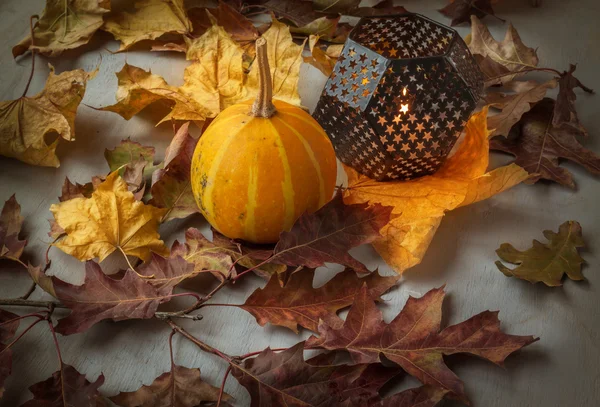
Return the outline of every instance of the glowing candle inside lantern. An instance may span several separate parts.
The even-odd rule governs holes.
[[[408,103],[404,104],[401,104],[400,113],[406,113],[409,111],[409,107]],[[405,96],[407,95],[407,88],[405,87],[402,92],[402,95]]]

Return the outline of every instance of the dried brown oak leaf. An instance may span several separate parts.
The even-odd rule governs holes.
[[[189,123],[185,123],[178,130],[166,151],[163,167],[153,172],[151,191],[152,198],[148,203],[156,207],[163,208],[167,210],[162,219],[163,222],[186,217],[199,212],[198,206],[193,195],[191,187],[191,163],[194,150],[198,140],[193,138],[188,131]]]
[[[8,376],[10,376],[12,369],[12,349],[8,346],[15,335],[20,323],[19,316],[10,312],[0,309],[0,400],[2,399],[4,388],[4,382]]]
[[[423,383],[446,389],[463,402],[468,402],[462,381],[445,365],[443,356],[459,353],[468,353],[488,360],[500,366],[508,355],[537,340],[531,336],[517,336],[504,334],[499,328],[498,312],[485,311],[465,321],[441,330],[442,302],[445,294],[443,288],[433,289],[418,299],[410,297],[402,311],[388,324],[383,321],[382,314],[369,294],[367,287],[363,286],[350,310],[342,327],[332,327],[323,322],[319,327],[320,337],[311,337],[306,343],[306,348],[322,348],[330,350],[347,350],[356,363],[375,363],[381,361],[381,355],[401,366],[406,372],[414,376]]]
[[[121,41],[121,45],[118,51],[122,51],[126,50],[138,42],[146,40],[154,40],[168,33],[184,34],[192,32],[192,25],[187,16],[183,0],[137,0],[134,4],[135,8],[133,12],[129,12],[125,11],[117,14],[112,14],[106,17],[102,29],[111,33],[117,40]]]
[[[55,330],[63,335],[69,335],[82,332],[99,322],[108,319],[115,321],[120,321],[128,319],[147,319],[153,317],[159,304],[169,300],[169,294],[162,293],[131,270],[127,270],[123,278],[119,280],[111,278],[104,273],[98,264],[92,261],[87,261],[85,267],[86,274],[83,285],[77,286],[63,281],[55,277],[52,278],[57,298],[72,311],[69,315],[59,320]]]
[[[556,102],[552,99],[546,98],[539,102],[528,112],[524,114],[519,123],[512,128],[508,138],[496,137],[490,141],[490,149],[506,152],[516,157],[514,163],[522,167],[533,176],[528,181],[533,182],[543,179],[553,181],[571,188],[575,188],[575,183],[570,172],[566,169],[559,166],[560,159],[566,159],[581,165],[593,174],[600,174],[600,157],[580,144],[579,139],[585,135],[573,127],[565,124],[558,127],[552,125]]]
[[[449,391],[436,387],[426,385],[416,388],[408,389],[376,402],[369,404],[365,407],[434,407],[440,403],[448,392]],[[337,407],[355,407],[361,405],[359,400],[351,398],[336,406]]]
[[[117,395],[109,398],[117,405],[127,407],[195,407],[205,402],[216,402],[219,398],[219,393],[220,389],[209,384],[203,381],[200,374],[200,369],[183,367],[178,365],[172,364],[172,370],[164,373],[159,376],[149,385],[143,385],[138,390],[130,392],[122,392]],[[226,401],[232,398],[224,393],[222,400]]]
[[[380,300],[380,296],[396,284],[400,277],[382,277],[376,272],[370,274],[364,278],[359,278],[353,270],[346,269],[322,286],[318,288],[313,288],[314,270],[303,270],[292,275],[285,287],[280,286],[277,276],[272,276],[266,286],[255,290],[241,307],[255,317],[259,325],[263,326],[267,323],[286,327],[298,334],[298,326],[317,332],[318,326],[320,320],[326,321],[330,326],[338,326],[343,322],[337,315],[338,311],[351,305],[357,293],[363,284],[367,285],[370,297],[375,300]]]
[[[56,148],[61,138],[67,141],[73,141],[75,137],[75,129],[74,122],[77,109],[85,94],[86,82],[95,76],[96,71],[89,73],[80,69],[69,71],[56,75],[52,66],[50,66],[50,73],[43,90],[33,97],[24,96],[16,100],[0,102],[0,155],[14,158],[32,165],[58,167],[60,163],[55,153]],[[59,137],[48,145],[44,137],[56,133]]]
[[[521,118],[523,114],[530,110],[533,105],[543,99],[549,89],[553,89],[559,84],[555,78],[541,84],[534,81],[512,81],[504,85],[504,89],[511,91],[512,93],[508,94],[497,92],[487,94],[484,102],[495,108],[502,109],[500,113],[488,117],[488,128],[491,132],[490,136],[495,136],[500,135],[507,136],[512,128]]]
[[[304,266],[310,268],[316,268],[322,266],[327,262],[341,264],[351,268],[360,273],[370,272],[364,265],[348,253],[351,248],[364,244],[370,243],[381,237],[380,231],[393,217],[391,213],[393,208],[376,203],[372,205],[365,203],[350,205],[344,204],[343,195],[341,191],[336,194],[334,198],[316,212],[303,214],[292,227],[290,231],[285,231],[280,234],[280,239],[275,248],[272,258],[275,262],[292,266]]]
[[[92,383],[87,380],[85,376],[81,374],[73,367],[69,365],[61,363],[60,370],[56,371],[51,377],[44,381],[35,384],[29,387],[34,398],[24,403],[21,407],[63,407],[67,406],[88,407],[103,407],[106,405],[102,396],[97,390],[104,382],[104,377],[102,374]]]
[[[468,45],[470,50],[475,56],[484,74],[487,86],[505,83],[511,81],[518,75],[526,72],[537,67],[539,60],[535,49],[526,46],[521,39],[516,29],[510,23],[504,39],[500,42],[495,40],[489,30],[476,16],[472,16],[472,33],[465,39]]]
[[[19,260],[28,241],[19,239],[19,235],[21,231],[23,221],[23,217],[21,215],[21,208],[13,194],[5,203],[0,214],[0,259]]]
[[[529,175],[526,171],[514,164],[502,167],[486,172],[489,162],[489,151],[487,121],[488,110],[485,108],[480,112],[473,114],[467,124],[463,141],[437,172],[431,175],[408,181],[378,182],[360,174],[351,168],[344,167],[348,177],[348,188],[345,194],[345,203],[377,203],[393,207],[394,219],[381,230],[383,237],[374,242],[373,246],[382,257],[396,272],[401,273],[421,261],[446,212],[467,205],[489,198],[527,179]]]
[[[479,18],[482,18],[488,15],[495,15],[492,4],[499,2],[496,0],[450,0],[450,4],[439,10],[444,15],[452,19],[451,26],[454,26],[463,23],[470,22],[471,16],[475,16]]]
[[[46,0],[46,6],[39,21],[35,24],[33,33],[35,46],[31,47],[32,41],[30,35],[24,39],[11,50],[14,58],[33,48],[38,52],[48,56],[58,56],[65,50],[76,48],[88,43],[92,36],[103,25],[103,14],[110,12],[110,0]]]
[[[558,127],[564,124],[572,127],[577,131],[582,133],[587,137],[587,131],[580,123],[575,107],[576,95],[574,91],[575,88],[580,88],[588,93],[594,93],[594,91],[584,85],[576,78],[573,75],[576,69],[576,65],[571,64],[569,71],[563,72],[559,79],[559,91],[556,102],[552,125]]]
[[[352,399],[360,405],[366,405],[379,398],[378,390],[388,381],[398,373],[397,369],[387,368],[380,365],[362,365],[315,366],[306,362],[303,357],[303,342],[278,354],[268,348],[254,358],[248,359],[240,363],[232,362],[232,375],[249,391],[251,398],[251,407],[268,406],[336,406],[348,399]]]
[[[500,260],[495,263],[499,270],[508,277],[516,277],[533,283],[542,282],[548,286],[560,286],[564,275],[573,280],[585,280],[581,272],[581,267],[585,262],[578,252],[578,248],[584,247],[581,225],[575,221],[567,221],[560,225],[558,233],[546,229],[543,233],[549,242],[545,244],[533,239],[533,247],[525,251],[519,251],[510,244],[504,242],[496,252],[501,260],[518,266],[512,269],[506,267]]]
[[[157,230],[161,219],[167,210],[143,204],[135,199],[134,195],[129,191],[126,183],[116,172],[112,172],[96,189],[89,198],[76,198],[57,204],[53,204],[50,208],[56,222],[65,232],[67,236],[53,244],[58,248],[82,261],[98,257],[101,262],[115,250],[119,250],[125,255],[132,255],[145,260],[149,259],[151,251],[161,254],[167,255],[168,251],[160,237]]]

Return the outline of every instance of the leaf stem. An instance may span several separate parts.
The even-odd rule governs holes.
[[[130,269],[140,277],[140,278],[145,279],[150,279],[154,278],[154,275],[148,276],[143,275],[137,272],[137,271],[132,264],[128,258],[127,254],[124,251],[120,246],[116,246],[122,254],[126,261]]]
[[[26,300],[30,297],[30,295],[34,292],[37,285],[38,284],[34,281],[32,281],[32,283],[28,290],[23,296],[19,297],[19,299]]]
[[[255,356],[263,352],[264,351],[258,351],[254,352],[248,353],[247,354],[235,357],[234,359],[243,360],[250,357]],[[277,352],[282,351],[288,350],[290,348],[272,348],[271,351]]]
[[[30,75],[23,93],[21,97],[25,97],[27,93],[32,80],[35,69],[35,57],[34,40],[33,19],[39,19],[38,15],[34,15],[30,17],[30,27],[31,45],[30,45],[32,56],[32,61]]]
[[[217,349],[210,346],[201,341],[188,332],[182,327],[178,325],[170,319],[166,321],[171,327],[173,329],[192,342],[205,352],[214,354],[214,355],[218,356],[229,363],[232,363],[232,358],[228,355],[222,352]]]
[[[217,402],[217,407],[220,407],[222,399],[224,392],[224,387],[229,374],[230,373],[232,368],[231,364],[230,364],[227,369],[223,378],[221,385]]]
[[[30,317],[32,317],[45,318],[45,317],[37,313],[32,313],[20,316],[19,316],[10,320],[5,321],[1,323],[0,322],[0,326],[4,325],[23,319]]]
[[[41,316],[39,316],[37,321],[34,322],[30,325],[13,340],[7,345],[4,348],[0,353],[1,354],[4,350],[9,348],[19,341],[27,332],[33,328],[36,324],[45,319],[45,317]]]
[[[59,344],[57,338],[56,333],[54,329],[53,324],[50,318],[48,318],[47,321],[50,331],[52,335],[56,350],[59,361],[60,366],[61,370],[63,366],[63,361],[61,352]]]

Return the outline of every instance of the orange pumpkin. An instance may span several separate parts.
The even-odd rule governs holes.
[[[202,213],[211,225],[223,234],[231,238],[238,238],[257,243],[269,243],[276,242],[281,231],[288,230],[302,213],[315,211],[331,199],[335,185],[336,177],[336,158],[331,142],[319,124],[306,111],[282,101],[272,100],[271,76],[266,53],[266,40],[260,37],[256,44],[260,83],[260,91],[255,101],[249,101],[231,106],[219,114],[202,135],[195,150],[192,163],[192,187],[196,201]]]

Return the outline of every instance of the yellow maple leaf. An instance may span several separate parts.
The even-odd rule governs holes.
[[[450,210],[486,199],[515,185],[529,178],[529,174],[522,168],[514,164],[498,168],[486,173],[489,161],[489,148],[487,124],[487,108],[473,115],[467,124],[464,139],[456,151],[435,174],[408,181],[376,182],[348,167],[344,167],[348,176],[348,188],[345,194],[345,202],[349,204],[366,203],[378,203],[394,207],[393,213],[399,215],[381,230],[382,238],[373,244],[375,248],[382,257],[394,270],[400,274],[410,267],[420,263],[445,213]]]
[[[245,73],[245,52],[222,27],[214,25],[201,36],[192,40],[186,39],[188,48],[187,59],[194,61],[184,72],[184,85],[178,88],[170,85],[161,77],[127,64],[117,75],[119,79],[116,104],[102,108],[119,114],[127,120],[153,102],[166,99],[173,103],[173,111],[160,122],[170,119],[200,121],[210,117],[214,117],[221,111],[229,106],[255,98],[259,90],[258,67],[254,63],[249,73]],[[303,47],[294,43],[287,25],[275,21],[263,35],[267,39],[269,63],[273,80],[273,98],[297,105],[301,103],[297,88]]]
[[[71,142],[75,138],[74,123],[76,111],[84,95],[87,80],[94,77],[96,71],[89,73],[80,69],[64,72],[58,75],[54,74],[54,68],[50,65],[50,73],[43,90],[32,98],[24,96],[16,100],[0,102],[0,155],[12,157],[33,165],[58,167],[60,163],[55,153],[60,138]],[[52,133],[56,133],[61,137],[48,144],[46,143],[45,136]]]
[[[41,17],[34,27],[34,47],[30,35],[13,47],[12,53],[15,58],[31,49],[48,56],[57,56],[65,50],[76,48],[89,42],[92,36],[103,24],[103,14],[110,12],[110,0],[47,0],[46,5]]]
[[[175,33],[184,34],[192,31],[192,26],[189,20],[182,0],[142,0],[135,2],[135,12],[124,12],[108,16],[102,29],[111,33],[116,39],[121,41],[121,45],[119,51],[125,50],[137,43],[144,40],[153,40],[167,33]]]
[[[166,211],[137,201],[132,193],[128,191],[126,182],[114,171],[96,189],[90,198],[76,198],[53,205],[50,208],[58,225],[63,228],[67,236],[53,245],[82,261],[98,257],[101,262],[115,250],[119,250],[125,255],[132,255],[145,260],[149,259],[151,251],[164,255],[168,255],[168,251],[160,237],[157,231],[160,220]]]

